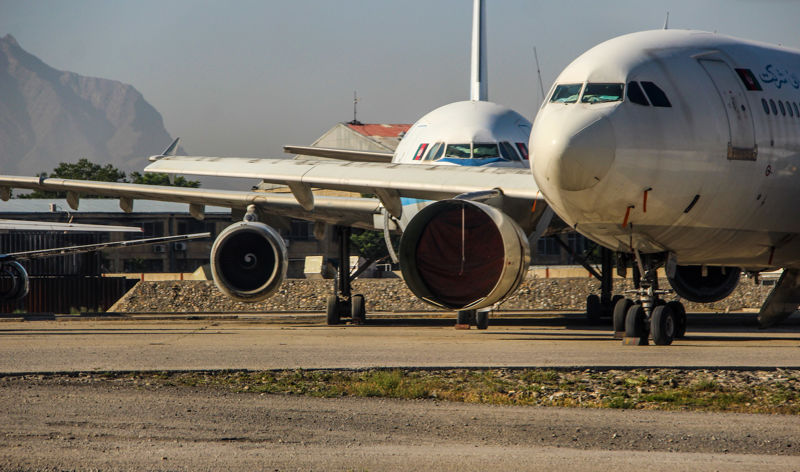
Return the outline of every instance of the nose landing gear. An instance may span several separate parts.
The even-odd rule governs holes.
[[[663,290],[658,288],[657,266],[649,259],[643,262],[641,256],[636,252],[637,262],[640,266],[641,277],[638,288],[628,291],[634,296],[634,300],[627,298],[619,300],[615,305],[613,318],[615,331],[624,330],[623,345],[647,345],[651,337],[655,345],[669,345],[676,339],[684,336],[686,328],[686,313],[683,304],[678,301],[665,302],[660,296],[669,294],[672,290]]]

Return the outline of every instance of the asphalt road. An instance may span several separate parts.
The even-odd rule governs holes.
[[[687,337],[669,346],[623,346],[605,327],[588,324],[578,315],[497,319],[488,330],[454,330],[452,320],[420,319],[409,321],[379,319],[366,326],[325,326],[317,316],[286,317],[250,317],[245,320],[204,319],[196,320],[177,319],[110,321],[33,321],[0,323],[0,372],[44,372],[122,370],[272,369],[394,367],[717,367],[800,367],[800,328],[796,322],[785,327],[764,331],[755,328],[754,315],[692,316]]]

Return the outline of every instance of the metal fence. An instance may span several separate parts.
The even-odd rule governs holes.
[[[132,280],[121,277],[37,277],[30,277],[29,294],[24,298],[15,302],[0,303],[0,313],[7,314],[17,312],[42,313],[57,313],[62,314],[82,312],[102,312],[107,310],[135,284],[137,280]]]

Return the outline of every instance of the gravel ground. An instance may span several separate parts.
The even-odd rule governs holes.
[[[0,470],[488,470],[562,469],[579,470],[640,470],[797,470],[800,466],[800,417],[786,416],[497,406],[426,401],[345,398],[327,399],[296,396],[230,392],[219,388],[173,387],[138,385],[95,377],[44,376],[37,379],[12,378],[0,383],[0,401],[4,405],[0,430]]]
[[[326,297],[333,289],[333,280],[290,279],[285,281],[277,293],[265,301],[257,303],[236,302],[222,295],[211,281],[186,281],[140,282],[114,306],[108,311],[121,312],[238,312],[311,311],[325,311]],[[522,284],[519,290],[499,307],[503,310],[584,310],[588,293],[599,293],[599,282],[592,278],[575,278],[545,279],[529,277]],[[423,302],[413,295],[401,279],[357,279],[353,285],[353,292],[365,295],[367,312],[384,311],[398,312],[417,311],[430,311],[436,308]],[[707,304],[685,303],[687,310],[725,312],[760,307],[772,286],[756,285],[744,279],[731,296],[719,302]],[[630,288],[630,280],[616,279],[615,284],[616,293]],[[669,287],[669,282],[665,279],[660,282],[662,287]]]

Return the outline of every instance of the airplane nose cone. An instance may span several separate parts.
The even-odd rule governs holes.
[[[592,116],[571,125],[562,122],[555,126],[546,126],[549,130],[539,129],[533,142],[534,149],[533,158],[537,178],[543,177],[549,184],[568,191],[578,191],[588,189],[597,184],[608,172],[615,158],[616,141],[613,128],[609,120],[605,117]]]

